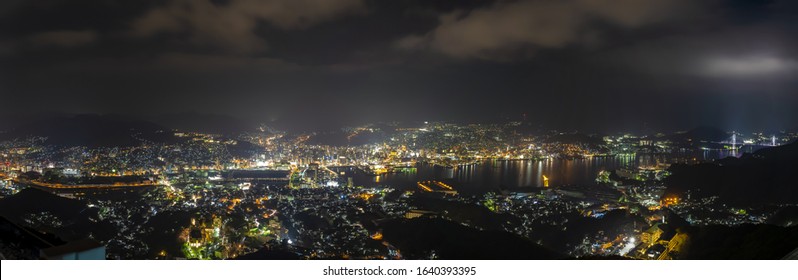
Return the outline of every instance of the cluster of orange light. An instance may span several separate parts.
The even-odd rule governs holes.
[[[376,175],[380,175],[388,173],[388,169],[384,167],[380,167],[382,168],[376,168],[375,167],[374,172]]]
[[[442,182],[436,181],[434,181],[435,184],[445,189],[449,190],[453,190],[454,189],[450,186]]]
[[[418,187],[427,192],[432,192],[433,190],[429,187],[419,182],[417,183]]]
[[[124,187],[149,187],[156,186],[156,184],[151,182],[127,183],[120,182],[116,182],[112,184],[95,184],[75,185],[55,183],[47,183],[39,181],[27,181],[30,183],[43,187],[61,189],[99,189],[103,188]]]
[[[268,196],[263,196],[263,197],[255,199],[255,204],[259,205],[264,201],[265,201],[269,200]]]
[[[679,203],[679,198],[677,197],[667,197],[663,199],[661,203],[664,206],[668,206],[675,205]]]

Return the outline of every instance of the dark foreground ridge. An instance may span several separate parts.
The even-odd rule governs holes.
[[[762,203],[798,203],[798,171],[798,141],[782,146],[762,149],[752,154],[745,154],[739,158],[728,158],[709,163],[703,163],[694,165],[674,164],[670,168],[672,175],[665,180],[669,193],[680,194],[690,191],[703,197],[718,196],[726,202],[738,205],[750,205]]]
[[[549,259],[562,259],[566,257],[534,243],[529,240],[504,231],[483,231],[461,225],[447,220],[439,219],[416,218],[407,220],[395,220],[387,222],[383,226],[384,239],[402,252],[403,256],[409,259],[428,259],[432,257],[451,260],[484,259],[526,259],[530,260]]]

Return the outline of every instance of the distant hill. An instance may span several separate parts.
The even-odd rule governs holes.
[[[768,224],[787,227],[790,226],[798,226],[798,206],[787,206],[777,211],[774,215],[769,218],[766,222]]]
[[[131,146],[140,144],[144,140],[158,142],[174,141],[174,137],[169,129],[153,123],[117,115],[100,115],[90,114],[82,115],[48,114],[49,115],[35,116],[18,120],[13,128],[0,135],[3,140],[33,136],[48,137],[47,143],[52,145],[102,147],[107,146]]]
[[[770,161],[790,161],[798,159],[798,141],[793,143],[780,146],[774,147],[763,148],[753,153],[753,157],[763,158]]]
[[[572,134],[561,134],[552,136],[546,139],[547,142],[575,143],[589,144],[594,145],[600,145],[604,143],[603,136],[589,135],[578,133],[574,133]]]
[[[368,144],[379,143],[388,140],[388,136],[384,131],[368,132],[361,132],[349,138],[350,134],[341,131],[334,131],[336,132],[319,133],[312,136],[308,139],[307,144],[324,145],[345,146],[343,145],[356,146]]]
[[[732,136],[728,133],[718,128],[706,126],[700,126],[682,133],[677,133],[667,136],[671,140],[679,142],[680,141],[685,141],[689,139],[693,142],[707,141],[712,142],[719,142],[727,139]]]
[[[232,116],[192,112],[178,113],[160,115],[149,118],[151,121],[167,127],[183,131],[218,134],[233,136],[249,131],[253,131],[257,128],[257,124],[246,121]]]
[[[722,201],[739,205],[747,205],[763,203],[798,203],[798,148],[798,141],[787,145],[763,149],[751,154],[747,154],[739,158],[728,158],[712,163],[704,163],[695,165],[675,164],[670,167],[671,175],[664,180],[669,193],[681,194],[689,190],[700,191],[699,196],[707,196],[718,195]]]

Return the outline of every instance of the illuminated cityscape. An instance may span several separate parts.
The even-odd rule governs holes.
[[[672,177],[683,176],[680,169],[707,164],[721,166],[727,161],[750,159],[768,160],[768,151],[796,150],[796,132],[740,134],[729,132],[725,138],[693,139],[700,129],[670,134],[638,135],[629,133],[606,135],[551,131],[526,132],[528,123],[514,121],[501,124],[461,124],[441,122],[371,124],[324,134],[294,134],[272,129],[256,130],[233,137],[195,132],[159,131],[164,142],[144,140],[138,145],[120,147],[52,146],[42,137],[19,138],[2,143],[2,210],[8,224],[30,230],[32,235],[51,234],[67,244],[86,238],[96,241],[111,259],[223,259],[252,258],[329,259],[416,259],[457,258],[455,243],[426,243],[408,237],[438,228],[423,235],[432,240],[448,236],[509,235],[516,246],[528,249],[503,255],[497,249],[510,244],[474,249],[473,257],[518,258],[570,258],[615,256],[636,259],[676,259],[693,257],[684,254],[691,239],[707,238],[691,231],[710,230],[709,226],[733,227],[795,222],[777,219],[798,205],[790,199],[768,203],[739,200],[738,194],[721,191],[702,193],[697,188],[682,191]],[[339,135],[351,141],[359,137],[373,139],[360,144],[334,145],[330,135]],[[7,243],[5,248],[22,258],[39,258],[25,253],[24,243]],[[75,120],[104,116],[78,116]]]
[[[651,0],[629,1],[574,0],[438,1],[309,0],[9,1],[0,5],[0,178],[0,259],[239,260],[633,260],[798,259],[798,34],[796,1],[707,1]]]

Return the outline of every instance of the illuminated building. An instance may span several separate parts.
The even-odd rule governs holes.
[[[405,217],[406,219],[410,219],[424,216],[428,216],[437,214],[436,212],[432,211],[420,210],[416,209],[412,209],[405,213]]]
[[[641,234],[641,241],[646,244],[651,245],[655,243],[656,241],[660,239],[660,237],[664,231],[660,228],[660,224],[656,224]]]
[[[665,207],[670,206],[677,205],[679,202],[679,198],[674,196],[670,196],[672,197],[668,197],[664,198],[661,202],[661,205]]]

